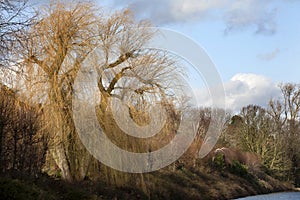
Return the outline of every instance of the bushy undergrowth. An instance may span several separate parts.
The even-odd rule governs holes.
[[[243,178],[249,178],[250,175],[251,177],[251,175],[248,170],[248,168],[244,165],[237,161],[233,160],[232,164],[229,167],[229,172],[230,172]]]

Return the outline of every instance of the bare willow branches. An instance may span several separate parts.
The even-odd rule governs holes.
[[[72,110],[72,98],[75,94],[74,89],[74,81],[79,71],[95,48],[99,49],[100,58],[90,62],[97,75],[97,83],[101,98],[100,107],[106,109],[108,97],[114,96],[124,100],[131,101],[130,105],[136,106],[142,102],[164,101],[166,105],[172,102],[171,96],[175,96],[171,86],[178,84],[177,77],[172,75],[176,72],[178,66],[172,57],[163,52],[143,48],[148,41],[153,37],[155,31],[149,28],[150,24],[146,21],[135,22],[132,12],[128,10],[118,11],[112,14],[103,12],[91,3],[70,3],[54,2],[41,9],[36,21],[25,34],[21,49],[18,54],[23,62],[23,75],[26,75],[26,91],[32,92],[31,96],[35,101],[42,102],[45,116],[50,119],[48,125],[51,129],[52,138],[50,144],[50,149],[55,160],[62,172],[63,178],[69,181],[81,180],[85,177],[91,158],[85,148],[81,143],[75,129]]]

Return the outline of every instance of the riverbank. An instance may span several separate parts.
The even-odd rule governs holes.
[[[243,197],[285,191],[290,191],[294,189],[292,185],[281,182],[263,173],[258,175],[253,174],[248,172],[235,169],[235,171],[225,170],[221,171],[214,169],[190,169],[183,167],[174,171],[166,170],[161,170],[144,176],[144,190],[137,189],[134,185],[130,186],[119,186],[121,187],[110,186],[100,181],[96,181],[86,180],[80,183],[72,184],[44,175],[33,177],[10,175],[2,175],[0,178],[0,196],[6,199],[60,199],[87,199],[91,200],[106,199],[158,199],[191,199],[204,200],[213,199],[220,200],[233,199]]]
[[[155,184],[148,189],[152,192],[151,199],[204,199],[202,200],[211,199],[224,200],[256,195],[287,191],[291,191],[295,188],[291,184],[282,182],[271,177],[264,173],[254,174],[247,171],[243,171],[243,169],[234,169],[221,171],[213,169],[190,170],[188,169],[184,168],[172,173],[162,175],[158,173],[152,177],[149,181]]]

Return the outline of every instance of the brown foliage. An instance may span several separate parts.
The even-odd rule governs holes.
[[[33,106],[19,100],[15,92],[4,85],[1,85],[0,92],[0,165],[1,171],[16,170],[32,174],[40,173],[44,164],[47,147],[47,138],[41,130],[41,113],[38,106]]]
[[[239,150],[231,148],[227,148],[223,147],[215,150],[214,151],[211,156],[213,160],[217,154],[218,156],[220,153],[223,157],[226,165],[232,165],[234,161],[237,161],[247,166],[252,170],[257,171],[261,166],[261,161],[259,155],[255,153],[249,152],[243,152]]]

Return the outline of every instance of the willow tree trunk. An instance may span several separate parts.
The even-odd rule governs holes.
[[[49,120],[48,125],[52,134],[52,138],[50,146],[50,151],[57,165],[61,171],[62,178],[69,182],[75,182],[82,181],[85,177],[87,173],[91,160],[91,156],[86,149],[82,143],[78,135],[73,121],[72,108],[71,102],[66,100],[59,90],[52,90],[49,95],[50,102],[46,109],[47,117]]]

